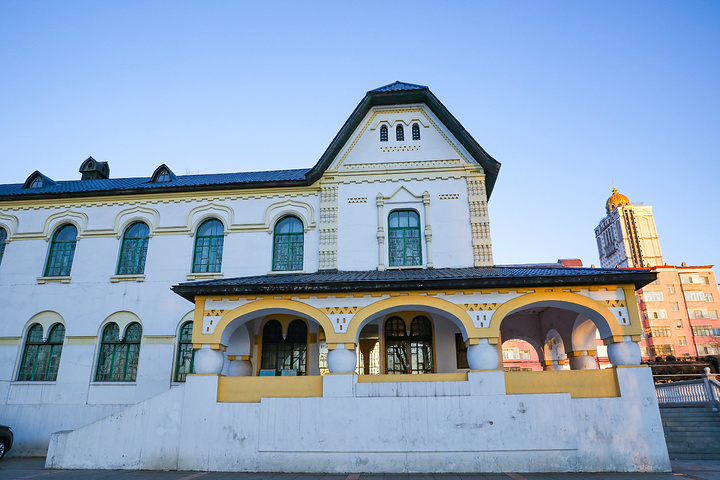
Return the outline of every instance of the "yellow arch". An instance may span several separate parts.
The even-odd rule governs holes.
[[[317,321],[322,327],[327,334],[334,331],[330,319],[321,311],[305,303],[293,300],[264,299],[249,303],[226,312],[220,318],[213,333],[209,335],[202,333],[203,314],[205,302],[203,298],[202,302],[196,302],[196,309],[195,322],[193,328],[193,343],[200,344],[222,344],[222,336],[225,329],[236,318],[264,310],[271,309],[280,309],[287,310]]]
[[[469,337],[473,338],[477,338],[476,329],[469,314],[460,307],[448,301],[434,297],[424,295],[410,294],[408,295],[396,296],[376,302],[359,310],[354,316],[350,324],[346,333],[340,334],[345,340],[339,339],[335,343],[348,343],[357,341],[359,330],[365,320],[385,310],[396,307],[419,308],[427,307],[440,310],[458,319],[462,324]],[[328,342],[330,343],[329,335]]]
[[[620,325],[613,313],[602,303],[582,295],[566,292],[540,292],[526,294],[504,303],[496,310],[491,319],[489,328],[483,331],[483,337],[498,338],[500,334],[500,325],[503,319],[511,313],[523,307],[542,302],[558,302],[576,305],[590,309],[602,317],[607,324],[613,336],[629,335],[634,336],[642,334],[642,329],[638,322],[632,321],[635,317],[630,311],[634,302],[634,297],[627,301],[630,321],[630,325]]]

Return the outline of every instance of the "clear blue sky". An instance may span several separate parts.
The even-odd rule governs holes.
[[[524,1],[414,2],[68,1],[5,1],[0,2],[0,155],[2,183],[21,183],[36,169],[56,180],[78,179],[80,163],[89,156],[110,163],[111,177],[146,176],[164,162],[178,174],[312,167],[367,91],[396,80],[427,85],[502,167],[490,204],[491,228],[496,263],[546,262],[569,257],[580,257],[586,265],[599,264],[593,229],[604,215],[604,204],[614,184],[633,201],[653,206],[665,260],[672,264],[720,264],[720,158],[720,1]]]

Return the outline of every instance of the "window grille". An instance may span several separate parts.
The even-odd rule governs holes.
[[[139,275],[144,273],[145,264],[149,238],[149,228],[144,222],[135,222],[126,228],[122,242],[121,251],[117,270],[117,274],[122,275]]]
[[[224,226],[218,219],[210,219],[202,223],[198,228],[196,234],[193,261],[193,273],[221,272],[224,237]]]
[[[382,125],[380,129],[380,141],[383,142],[387,142],[388,140],[388,129],[386,125]]]
[[[420,233],[420,222],[418,213],[412,210],[398,210],[390,213],[389,218],[388,240],[389,250],[389,266],[422,266],[421,238]]]
[[[402,125],[398,124],[396,127],[396,140],[399,141],[404,141],[404,129]]]
[[[274,230],[273,249],[273,271],[294,271],[303,269],[304,235],[303,223],[297,217],[291,216],[286,216],[279,220],[276,225]]]
[[[29,329],[17,378],[18,381],[56,381],[64,338],[65,328],[62,324],[57,324],[52,327],[46,341],[42,340],[43,329],[40,324],[35,324]]]
[[[66,225],[59,228],[53,236],[48,257],[44,274],[46,276],[66,276],[70,275],[74,254],[77,238],[77,229],[72,225]]]
[[[388,319],[385,324],[385,346],[386,350],[385,369],[385,374],[418,374],[434,372],[432,323],[426,316],[416,316],[411,323],[410,335],[407,335],[405,321],[395,316]]]
[[[176,382],[185,382],[188,374],[194,373],[194,351],[192,341],[193,321],[188,321],[181,326],[178,342],[177,357],[174,380]]]
[[[1,228],[0,229],[0,264],[2,263],[2,259],[4,254],[6,242],[7,240],[7,233],[5,229]]]
[[[415,141],[419,141],[420,139],[420,129],[418,124],[416,122],[412,127],[412,139]]]
[[[276,320],[269,320],[263,328],[263,333],[261,357],[261,370],[274,370],[277,376],[281,376],[284,370],[294,370],[298,376],[307,375],[307,326],[304,321],[297,319],[289,323],[286,338],[282,337],[282,325]]]
[[[142,332],[142,326],[138,323],[132,323],[126,327],[124,339],[120,340],[119,327],[116,323],[110,323],[104,328],[103,332],[95,378],[95,382],[132,382],[136,381]]]

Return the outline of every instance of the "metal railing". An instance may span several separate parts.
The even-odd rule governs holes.
[[[720,382],[712,375],[709,368],[705,368],[705,372],[700,379],[672,382],[655,385],[657,398],[660,405],[710,404],[717,407],[720,406]]]

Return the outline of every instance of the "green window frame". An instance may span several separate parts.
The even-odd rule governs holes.
[[[277,320],[270,320],[264,325],[263,330],[261,357],[261,370],[275,370],[275,376],[281,376],[283,370],[296,370],[298,376],[307,375],[307,326],[305,322],[299,319],[295,319],[288,326],[287,335],[283,339],[282,326]]]
[[[147,251],[149,240],[149,228],[144,222],[134,222],[126,228],[123,236],[117,270],[117,275],[140,275],[144,273]]]
[[[421,232],[420,231],[420,218],[418,213],[414,210],[395,210],[390,213],[388,221],[388,237],[389,259],[389,266],[422,266]]]
[[[277,222],[274,229],[272,271],[297,271],[303,269],[304,242],[304,231],[303,224],[300,219],[294,216],[285,216]]]
[[[70,275],[77,239],[77,228],[73,225],[67,224],[57,229],[52,238],[46,266],[44,272],[44,276],[48,277],[59,276],[68,276]]]
[[[119,337],[119,326],[115,323],[110,323],[104,327],[103,332],[95,378],[95,382],[132,382],[136,380],[139,358],[142,328],[139,323],[135,322],[126,326],[124,338]]]
[[[6,230],[4,228],[0,228],[0,263],[1,265],[2,261],[3,258],[8,235]]]
[[[65,327],[61,324],[56,324],[51,327],[47,340],[43,341],[43,327],[39,324],[34,324],[28,331],[20,367],[17,378],[18,381],[56,381],[65,333]]]
[[[432,323],[428,317],[420,315],[412,319],[409,336],[406,330],[406,324],[402,318],[395,316],[391,317],[386,321],[384,330],[385,356],[385,374],[422,374],[434,372]]]
[[[224,237],[224,225],[218,219],[210,219],[203,222],[197,229],[195,238],[192,273],[196,273],[221,272]]]
[[[188,374],[194,373],[194,351],[192,341],[193,321],[188,321],[181,326],[178,339],[178,345],[177,356],[174,379],[175,382],[185,382]]]

